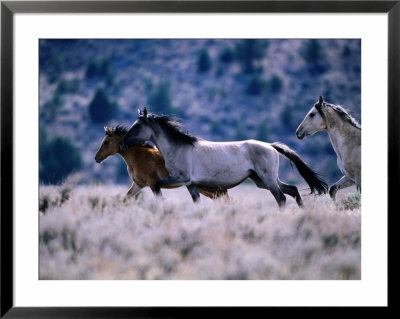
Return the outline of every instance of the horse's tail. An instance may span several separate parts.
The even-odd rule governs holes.
[[[277,150],[281,154],[291,161],[293,161],[300,174],[308,184],[311,190],[311,193],[318,192],[318,194],[324,194],[327,192],[328,186],[326,182],[321,178],[319,174],[312,170],[300,157],[296,152],[283,143],[275,142],[270,145]]]

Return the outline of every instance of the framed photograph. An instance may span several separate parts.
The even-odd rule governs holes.
[[[398,1],[28,1],[1,1],[1,317],[77,317],[81,318],[184,317],[211,311],[221,315],[234,306],[235,312],[285,307],[285,311],[304,311],[314,307],[378,307],[389,310],[389,212],[397,208],[394,192],[399,175],[399,31],[400,5]]]

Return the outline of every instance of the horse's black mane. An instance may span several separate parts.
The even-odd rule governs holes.
[[[359,129],[361,129],[361,126],[357,120],[352,116],[351,116],[345,108],[339,105],[330,104],[328,103],[323,103],[327,106],[332,108],[341,118],[349,123],[353,126]],[[325,117],[320,107],[320,104],[316,103],[318,104],[315,105],[317,110],[321,115],[323,117]]]
[[[123,136],[128,132],[129,128],[120,124],[117,125],[117,126],[111,129],[113,134],[120,136]],[[139,146],[141,146],[149,148],[153,148],[154,146],[149,142],[145,141]],[[106,130],[106,135],[109,135],[110,133],[109,134]]]
[[[199,140],[199,138],[190,134],[178,121],[176,118],[161,114],[152,114],[145,118],[148,120],[153,121],[159,125],[167,134],[174,142],[182,144],[189,144],[193,146],[195,142]]]
[[[119,135],[121,135],[119,136],[124,135],[128,132],[129,128],[126,127],[120,124],[119,124],[114,128],[112,130],[113,134]]]

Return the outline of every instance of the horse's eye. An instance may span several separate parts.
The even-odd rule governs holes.
[[[109,141],[105,141],[104,144],[104,145],[108,145],[109,143]]]
[[[311,118],[315,116],[315,113],[310,113],[310,116]]]

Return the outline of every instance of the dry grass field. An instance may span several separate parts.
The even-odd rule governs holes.
[[[194,204],[186,189],[163,190],[164,200],[155,200],[153,194],[146,188],[137,199],[122,201],[127,187],[98,185],[74,186],[66,184],[61,186],[40,186],[39,221],[40,279],[122,279],[179,280],[183,279],[262,280],[267,279],[282,280],[361,279],[361,218],[359,194],[353,189],[339,191],[336,205],[326,196],[303,196],[306,208],[299,209],[292,198],[287,198],[287,208],[281,212],[269,191],[257,189],[254,185],[245,184],[230,190],[230,200],[213,201],[202,196],[199,204]]]

